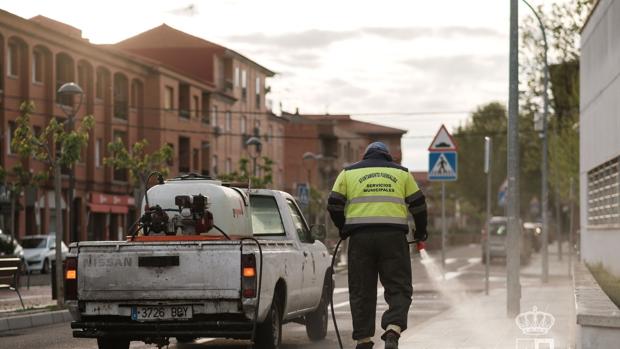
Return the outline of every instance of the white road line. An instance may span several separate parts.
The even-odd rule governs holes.
[[[340,308],[345,306],[349,305],[349,300],[345,301],[340,303],[334,304],[334,309]],[[378,288],[377,291],[377,297],[378,299],[383,296],[384,290],[383,288]]]
[[[335,294],[348,293],[348,288],[334,288],[334,292],[333,293]]]
[[[458,268],[456,272],[448,272],[444,275],[446,280],[450,280],[460,276],[467,270],[475,266],[481,262],[481,258],[469,258],[468,260],[468,264],[464,266]]]

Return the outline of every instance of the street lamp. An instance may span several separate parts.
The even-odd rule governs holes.
[[[250,155],[252,157],[253,163],[253,176],[256,177],[257,175],[257,158],[261,152],[262,148],[262,144],[261,140],[257,137],[254,136],[249,138],[246,142],[246,146],[254,146],[255,149],[254,156]]]
[[[544,45],[544,88],[543,92],[544,104],[544,109],[542,117],[541,124],[542,152],[542,162],[541,167],[542,177],[541,195],[542,241],[542,279],[543,283],[548,282],[548,218],[547,212],[548,210],[548,185],[547,181],[548,173],[548,150],[547,127],[547,121],[549,109],[548,87],[549,81],[548,46],[545,27],[543,22],[537,11],[525,0],[521,0],[530,8],[537,20],[542,34]]]
[[[66,97],[71,98],[72,103],[68,106],[61,102],[60,107],[66,115],[68,119],[66,126],[66,131],[73,131],[74,127],[74,119],[82,104],[84,94],[82,88],[77,84],[73,82],[66,82],[57,90],[57,94],[59,97]],[[72,167],[69,171],[68,203],[67,208],[68,212],[69,234],[71,240],[78,240],[75,233],[75,223],[74,225],[75,215],[73,211],[73,204],[75,185],[75,177],[74,168]],[[79,95],[79,100],[77,105],[74,105],[74,97]]]

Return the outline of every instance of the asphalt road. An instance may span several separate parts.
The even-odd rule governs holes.
[[[440,275],[433,274],[432,263],[423,265],[418,256],[413,259],[414,287],[413,303],[409,315],[409,332],[415,332],[415,327],[446,310],[464,294],[484,292],[484,267],[480,262],[480,248],[477,244],[451,250],[447,253],[445,278]],[[97,348],[96,341],[91,339],[76,339],[72,337],[68,323],[10,332],[0,333],[0,348],[24,349],[41,348],[55,349],[66,348]],[[348,273],[344,270],[337,273],[334,303],[339,327],[344,344],[347,349],[355,346],[351,338],[351,319],[346,278]],[[283,326],[283,348],[318,349],[337,348],[338,344],[332,324],[330,323],[328,335],[325,340],[313,343],[308,339],[303,325],[292,323]],[[172,338],[170,348],[202,348],[215,349],[219,348],[234,349],[248,348],[247,342],[226,340],[200,339],[192,344],[176,344]],[[491,267],[491,286],[501,286],[505,281],[504,266],[500,263]],[[382,296],[382,287],[378,284],[377,324],[380,324],[380,316],[387,307]],[[383,348],[380,338],[382,332],[378,327],[375,338],[376,347]],[[131,348],[155,348],[140,342],[132,342]]]

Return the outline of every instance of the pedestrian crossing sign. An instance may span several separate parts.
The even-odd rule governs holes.
[[[453,181],[457,180],[457,152],[453,151],[447,151],[443,152],[429,152],[429,166],[428,181]]]

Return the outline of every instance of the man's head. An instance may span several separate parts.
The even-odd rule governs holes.
[[[365,154],[367,154],[371,151],[376,152],[381,152],[386,154],[390,154],[389,151],[388,147],[382,142],[371,142],[367,147],[365,151]]]

